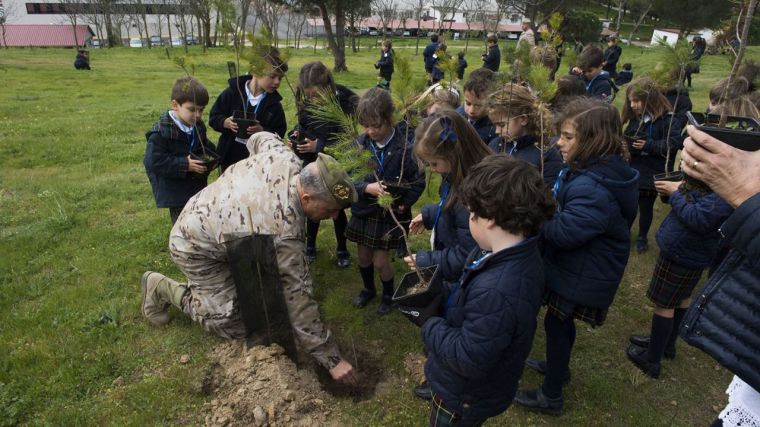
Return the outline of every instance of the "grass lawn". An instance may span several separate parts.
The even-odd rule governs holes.
[[[72,50],[42,49],[11,49],[0,52],[0,72],[6,89],[0,91],[0,401],[0,425],[89,425],[202,424],[211,397],[198,393],[195,384],[208,363],[207,352],[220,341],[175,312],[175,320],[167,328],[153,328],[141,317],[139,279],[144,270],[156,270],[181,279],[168,254],[167,236],[171,226],[166,210],[156,210],[142,163],[146,131],[168,104],[171,84],[181,73],[160,49],[91,50],[92,72],[74,71]],[[651,381],[627,362],[624,353],[628,334],[648,332],[651,310],[644,295],[656,256],[654,249],[642,256],[632,255],[621,288],[604,327],[593,331],[580,324],[572,362],[573,380],[566,389],[566,413],[561,419],[536,415],[514,407],[487,425],[706,425],[726,402],[723,392],[731,377],[706,355],[681,343],[677,360],[664,362],[663,379]],[[355,267],[343,272],[333,267],[334,249],[332,226],[328,220],[320,230],[320,254],[313,268],[317,298],[326,318],[341,344],[353,337],[354,343],[381,359],[389,380],[375,398],[363,402],[335,399],[329,402],[336,418],[344,425],[422,425],[428,408],[409,393],[413,384],[402,363],[406,353],[421,351],[418,330],[398,313],[379,319],[373,305],[359,312],[349,304],[362,285]],[[193,49],[198,67],[195,75],[207,85],[213,100],[227,84],[227,51]],[[359,92],[375,84],[376,49],[364,49],[358,54],[347,54],[350,72],[337,76],[337,81]],[[696,111],[704,111],[710,85],[728,72],[728,63],[722,57],[707,57],[694,81],[693,100]],[[655,56],[640,48],[624,48],[622,62],[633,62],[637,75],[654,68]],[[301,64],[318,59],[333,64],[328,51],[303,49],[291,59],[289,77],[294,82]],[[294,124],[293,97],[283,84],[288,124]],[[469,71],[480,65],[480,49],[468,50]],[[536,386],[541,377],[526,371],[521,385]],[[658,202],[652,236],[668,207]],[[543,353],[543,331],[540,327],[532,355]],[[419,204],[435,200],[435,188],[428,188]],[[190,363],[180,364],[181,355],[190,355]],[[421,55],[412,61],[422,72]],[[419,238],[415,244],[424,248],[427,238]],[[399,54],[412,56],[414,51],[405,49]],[[405,270],[396,260],[397,272]]]

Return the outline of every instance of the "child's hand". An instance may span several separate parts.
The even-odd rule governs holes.
[[[411,220],[409,227],[409,232],[412,234],[417,234],[421,233],[424,229],[423,219],[422,214],[418,214],[415,218]]]
[[[317,144],[317,140],[315,139],[304,138],[304,143],[297,145],[298,152],[301,153],[312,153],[316,152]]]
[[[203,161],[192,159],[190,155],[187,156],[188,164],[188,170],[189,172],[200,173],[204,173],[206,172],[206,168],[203,162]]]
[[[673,193],[678,190],[679,187],[682,183],[682,181],[675,182],[669,181],[655,181],[654,184],[656,189],[658,193],[662,195],[669,196]]]
[[[256,125],[250,126],[246,129],[247,134],[250,135],[263,131],[263,128],[260,123],[257,123]]]
[[[223,127],[230,130],[231,131],[236,133],[238,131],[238,127],[237,123],[234,122],[234,118],[231,116],[227,118],[226,118],[223,123]]]
[[[414,254],[404,257],[404,261],[408,266],[411,271],[415,271],[416,269],[416,254]]]
[[[373,182],[375,183],[371,183],[366,186],[364,192],[368,194],[376,197],[382,195],[387,194],[382,185],[380,182]]]
[[[646,143],[646,140],[639,139],[632,142],[632,146],[634,149],[641,150],[643,149]]]

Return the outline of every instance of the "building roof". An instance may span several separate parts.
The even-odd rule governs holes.
[[[419,28],[426,30],[436,30],[440,28],[445,31],[468,31],[468,27],[467,23],[461,22],[445,22],[441,23],[434,20],[423,20],[419,22]],[[413,19],[401,20],[394,19],[385,21],[384,23],[387,28],[413,30],[418,28],[418,21]],[[522,32],[521,24],[498,24],[498,31],[509,32]],[[383,20],[375,19],[364,19],[356,24],[362,26],[378,28],[383,26]],[[471,22],[469,26],[469,31],[483,31],[483,22]],[[308,24],[312,26],[323,26],[323,19],[308,19]]]
[[[10,25],[5,25],[6,29],[5,39],[7,46],[24,47],[30,46],[45,47],[71,47],[75,45],[75,39],[72,25]],[[95,35],[88,25],[77,25],[76,28],[77,39],[80,46],[84,46],[86,42]]]

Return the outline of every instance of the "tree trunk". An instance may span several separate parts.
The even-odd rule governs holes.
[[[651,9],[654,2],[651,1],[647,3],[646,8],[635,23],[630,34],[628,38],[627,44],[629,47],[632,43],[634,36],[638,29],[641,24]]]
[[[171,47],[173,46],[172,41],[173,40],[172,35],[171,27],[170,14],[167,13],[166,17],[167,21],[167,25],[169,40],[169,47]]]
[[[618,12],[616,21],[615,30],[618,36],[619,36],[620,32],[620,27],[622,19],[623,7],[623,1],[625,0],[618,0]]]
[[[738,70],[741,65],[749,39],[749,31],[758,0],[749,0],[747,4],[746,10],[742,9],[745,13],[742,31],[739,48],[729,76],[727,85],[723,95],[721,101],[725,102],[727,93],[732,81],[737,77]],[[726,109],[723,108],[720,116],[719,127],[724,127],[726,122]]]
[[[148,30],[146,15],[143,8],[143,13],[141,13],[141,17],[143,22],[143,25],[145,29],[148,48],[152,48],[152,44],[150,34]],[[141,5],[142,8],[146,7],[143,5]],[[159,25],[160,27],[160,22]]]
[[[326,36],[328,45],[334,57],[334,66],[333,70],[336,72],[348,71],[345,61],[345,40],[342,31],[345,21],[345,17],[341,16],[343,11],[342,7],[341,0],[336,1],[335,16],[336,14],[336,26],[337,38],[333,31],[332,26],[325,2],[321,1],[317,4],[322,16]]]

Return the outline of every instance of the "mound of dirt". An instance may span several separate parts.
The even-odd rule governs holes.
[[[205,418],[206,426],[313,426],[338,425],[329,419],[331,412],[325,402],[331,398],[322,389],[315,373],[310,369],[299,369],[285,354],[283,348],[275,344],[268,346],[255,346],[248,348],[242,342],[231,342],[218,345],[212,352],[211,357],[213,364],[204,377],[201,387],[203,391],[213,395],[211,402],[211,414]]]

